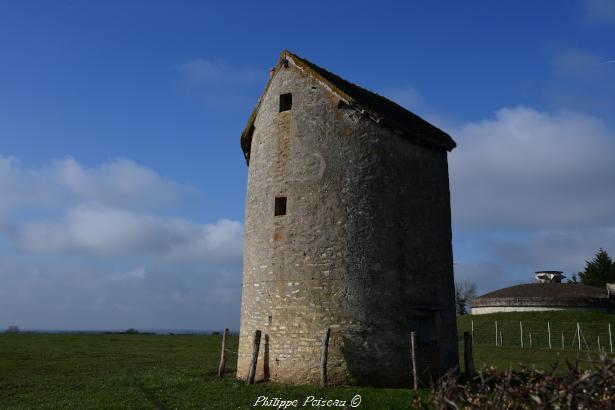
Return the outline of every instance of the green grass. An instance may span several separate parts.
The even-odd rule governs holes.
[[[593,364],[588,360],[597,361],[600,356],[596,353],[581,352],[570,350],[563,351],[559,349],[547,350],[549,349],[523,349],[514,347],[484,346],[474,347],[474,358],[475,368],[478,370],[484,367],[494,366],[500,370],[513,369],[519,369],[523,367],[547,370],[551,368],[555,363],[559,363],[556,373],[561,374],[568,369],[566,362],[567,360],[573,366],[578,356],[580,370],[591,368]],[[463,351],[463,347],[460,343],[460,368],[464,369]]]
[[[545,322],[549,321],[553,322],[574,323],[578,322],[582,323],[607,324],[610,322],[615,326],[615,315],[603,312],[583,310],[563,310],[559,311],[529,312],[494,313],[495,314],[473,315],[468,315],[458,316],[458,325],[462,328],[469,329],[470,321],[479,322],[492,322],[496,320],[505,321],[522,321]]]
[[[461,316],[458,320],[458,326],[459,334],[471,330],[471,322],[474,322],[474,345],[495,345],[495,321],[498,325],[498,331],[502,336],[502,346],[507,347],[521,347],[520,321],[523,326],[523,346],[549,349],[548,322],[551,332],[551,348],[562,350],[562,334],[564,339],[564,350],[578,350],[578,340],[576,336],[577,322],[579,323],[582,333],[581,345],[583,349],[598,352],[598,340],[600,340],[600,347],[610,351],[608,325],[612,323],[613,339],[615,344],[615,315],[600,312],[580,311],[566,311],[509,313],[504,313],[470,316]]]
[[[458,317],[458,335],[471,330],[471,322],[474,322],[474,354],[475,366],[495,366],[500,369],[519,368],[523,365],[547,370],[550,365],[559,360],[561,372],[567,368],[565,361],[573,363],[579,356],[581,369],[591,367],[589,360],[597,360],[599,356],[598,349],[598,336],[600,336],[601,347],[610,352],[608,325],[612,322],[613,340],[615,344],[615,316],[607,313],[578,310],[564,311],[510,313],[500,313],[484,315],[467,315]],[[495,321],[498,321],[498,333],[502,333],[502,346],[495,346]],[[578,349],[578,340],[575,335],[578,321],[583,335],[580,353]],[[520,326],[518,322],[523,322],[523,335],[524,347],[521,348]],[[548,322],[551,329],[551,349],[549,349]],[[561,334],[564,333],[564,349],[562,349]],[[532,334],[531,349],[529,334]],[[463,356],[460,363],[463,369]],[[464,349],[460,343],[460,352]]]
[[[278,397],[288,400],[302,400],[311,395],[317,398],[348,400],[358,394],[362,396],[361,409],[409,409],[415,394],[427,399],[428,390],[386,389],[349,387],[324,389],[312,386],[286,386],[273,383],[261,383],[249,386],[234,378],[238,337],[230,337],[230,354],[225,379],[216,376],[221,336],[175,336],[76,334],[53,335],[49,334],[0,334],[0,408],[93,409],[97,408],[114,409],[250,409],[259,396]],[[588,340],[600,334],[604,346],[608,346],[608,324],[614,316],[601,313],[567,311],[561,312],[514,313],[459,317],[458,324],[460,334],[470,329],[470,321],[474,321],[475,331],[474,359],[476,367],[495,366],[501,369],[518,368],[522,365],[546,369],[559,358],[562,363],[561,371],[566,369],[564,360],[575,361],[579,350],[570,346],[577,320]],[[532,330],[534,347],[519,348],[519,320],[524,322],[525,337]],[[495,346],[495,320],[503,334],[504,346]],[[546,330],[547,320],[552,326],[553,349],[549,351]],[[557,333],[566,332],[566,349],[562,350]],[[579,358],[587,360],[587,353],[583,352]],[[581,362],[582,367],[588,367],[591,363]],[[597,353],[592,353],[591,359],[597,358]],[[461,357],[464,348],[460,343]]]
[[[236,353],[229,357],[225,379],[218,379],[217,374],[221,336],[90,335],[0,334],[0,408],[88,409],[93,408],[120,409],[191,409],[251,409],[258,396],[279,397],[289,400],[297,399],[301,401],[311,395],[320,398],[350,400],[357,394],[362,396],[361,409],[408,409],[416,393],[409,390],[348,387],[325,389],[312,386],[285,386],[272,383],[262,383],[249,386],[234,379]],[[230,351],[237,352],[237,337],[230,337]],[[428,395],[427,389],[417,393],[425,399]]]

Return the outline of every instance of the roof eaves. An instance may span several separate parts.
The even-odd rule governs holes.
[[[249,160],[252,136],[254,129],[254,123],[263,99],[267,92],[285,57],[285,49],[280,56],[271,74],[267,83],[256,104],[240,137],[240,144],[247,164],[249,165]]]
[[[303,70],[306,74],[319,81],[345,101],[348,105],[355,109],[360,113],[369,117],[378,124],[385,126],[397,134],[401,136],[422,140],[428,144],[445,149],[449,152],[456,147],[456,143],[448,134],[424,120],[415,114],[411,114],[423,121],[435,130],[444,136],[446,142],[439,142],[432,139],[415,130],[408,129],[407,127],[395,120],[384,115],[378,113],[361,103],[331,82],[310,66],[311,63],[296,55],[287,50],[283,50],[281,58],[290,58],[296,66]],[[351,85],[384,99],[403,110],[408,111],[397,103],[355,84]],[[335,74],[330,72],[334,77],[338,77],[345,82],[349,82]],[[319,67],[319,69],[327,72],[328,70]]]

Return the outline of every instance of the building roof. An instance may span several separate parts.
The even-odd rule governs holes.
[[[457,145],[448,134],[392,101],[386,98],[350,82],[284,49],[264,91],[256,105],[241,136],[241,145],[245,158],[249,163],[251,140],[254,129],[254,122],[261,102],[268,89],[271,82],[278,70],[290,61],[305,73],[318,81],[323,83],[341,98],[343,102],[368,116],[376,122],[392,130],[403,137],[418,140],[441,149],[451,150]]]
[[[489,298],[516,297],[543,297],[556,298],[563,297],[582,298],[593,297],[591,298],[607,297],[607,292],[605,288],[594,287],[581,284],[557,283],[533,283],[518,285],[501,289],[486,294],[476,299]]]
[[[532,283],[513,286],[497,290],[478,297],[472,300],[472,307],[501,306],[559,306],[568,307],[610,304],[615,303],[610,299],[606,288],[588,286],[581,284],[559,283]]]

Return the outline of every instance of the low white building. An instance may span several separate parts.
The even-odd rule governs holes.
[[[535,273],[536,283],[522,284],[500,289],[475,298],[471,302],[471,314],[483,314],[505,312],[545,311],[572,309],[585,309],[615,312],[615,287],[610,283],[604,288],[589,286],[578,283],[560,283],[564,276],[561,271],[540,271]]]

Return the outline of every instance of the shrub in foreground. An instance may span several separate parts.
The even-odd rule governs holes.
[[[590,370],[579,371],[579,359],[574,365],[566,361],[566,370],[562,375],[559,362],[546,371],[525,368],[517,371],[509,370],[501,372],[492,367],[484,369],[469,381],[463,381],[460,376],[450,372],[439,380],[432,393],[431,401],[437,409],[615,409],[615,360],[602,356],[600,360],[595,362]],[[416,407],[428,408],[427,403],[415,402]]]

